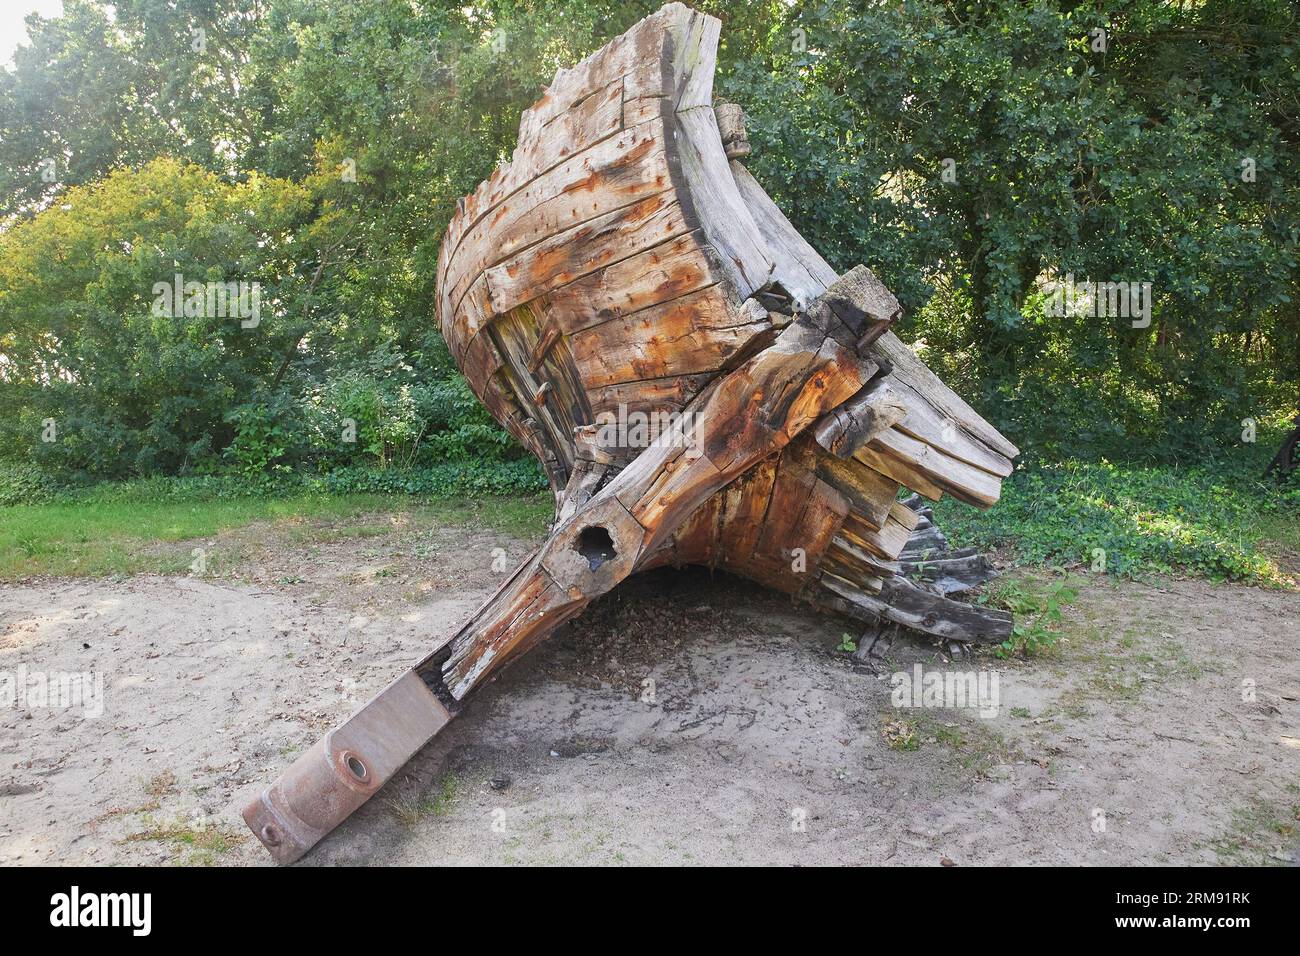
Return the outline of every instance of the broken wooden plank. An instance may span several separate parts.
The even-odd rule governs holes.
[[[813,428],[817,443],[837,457],[844,459],[851,458],[857,450],[908,416],[908,407],[889,389],[887,378],[879,378],[870,383],[859,394],[838,408],[832,410]]]
[[[1012,618],[1008,613],[952,600],[923,590],[902,578],[895,577],[885,581],[878,595],[870,593],[835,575],[823,573],[819,579],[823,589],[813,600],[817,604],[869,622],[885,619],[941,638],[972,643],[1001,643],[1011,634]]]
[[[906,462],[912,469],[960,500],[986,507],[996,503],[1000,496],[1001,483],[995,476],[948,455],[936,448],[919,441],[894,428],[876,436],[870,444],[870,448]]]

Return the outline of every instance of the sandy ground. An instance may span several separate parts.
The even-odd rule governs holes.
[[[873,669],[835,651],[845,627],[741,581],[685,570],[628,582],[473,699],[467,711],[302,864],[690,864],[1201,864],[1294,862],[1300,809],[1300,594],[1190,581],[1115,583],[1091,579],[1066,614],[1063,639],[1055,653],[1025,663],[984,656],[950,662],[925,643],[900,642]],[[251,566],[232,579],[138,577],[115,581],[62,580],[0,586],[0,671],[103,673],[103,715],[25,704],[0,710],[0,864],[269,863],[237,815],[241,807],[327,729],[451,631],[498,582],[491,549],[520,558],[527,544],[482,531],[421,526],[364,538],[340,527],[318,536],[253,527],[241,540],[265,539]],[[889,675],[916,665],[998,675],[998,716],[965,710],[893,707]]]

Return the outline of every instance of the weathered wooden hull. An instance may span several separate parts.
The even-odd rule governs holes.
[[[436,308],[442,333],[471,386],[492,413],[545,467],[558,507],[550,536],[457,631],[297,762],[243,812],[248,824],[280,862],[294,861],[375,792],[413,752],[454,717],[463,698],[632,573],[667,564],[702,564],[735,572],[828,609],[873,622],[890,621],[956,641],[1001,640],[1011,618],[946,598],[984,570],[957,553],[943,558],[945,576],[918,585],[902,573],[923,566],[938,535],[923,512],[897,500],[902,486],[934,500],[945,493],[985,507],[995,502],[1017,450],[936,378],[889,329],[901,311],[891,293],[862,265],[839,277],[803,239],[739,162],[749,152],[736,108],[712,106],[712,82],[719,21],[672,3],[571,69],[564,71],[522,119],[515,155],[458,206],[440,249]],[[657,417],[664,429],[653,442],[639,416]]]
[[[501,423],[542,461],[558,499],[588,452],[573,433],[606,417],[681,413],[706,384],[770,341],[782,322],[822,294],[838,278],[733,156],[749,153],[733,110],[714,112],[712,74],[719,22],[672,3],[571,70],[562,71],[544,97],[523,116],[515,155],[458,206],[440,253],[438,314],[442,331],[473,388]],[[718,566],[818,602],[823,574],[837,576],[838,597],[846,586],[878,593],[915,525],[914,514],[895,501],[903,485],[935,500],[945,493],[983,507],[994,503],[1017,450],[921,364],[891,332],[871,350],[882,370],[880,385],[903,414],[867,442],[808,434],[716,494],[642,568],[668,563]],[[632,461],[642,447],[608,442],[599,449],[613,470]],[[898,309],[884,288],[882,309]]]

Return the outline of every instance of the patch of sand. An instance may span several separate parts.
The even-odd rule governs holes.
[[[366,806],[308,856],[304,863],[650,863],[1129,864],[1282,862],[1293,857],[1300,800],[1300,664],[1297,660],[1300,594],[1190,581],[1088,584],[1066,615],[1066,640],[1052,656],[1003,662],[987,654],[951,663],[927,644],[900,641],[873,674],[834,650],[846,626],[741,581],[689,569],[630,580],[472,699],[465,712]],[[269,861],[238,818],[240,808],[326,730],[453,630],[501,580],[490,568],[492,546],[522,555],[521,543],[475,531],[472,543],[449,532],[444,547],[431,547],[384,577],[363,569],[392,563],[359,556],[355,540],[278,557],[242,582],[163,577],[34,583],[0,589],[0,671],[93,671],[105,675],[105,715],[87,720],[74,711],[20,706],[0,711],[0,864],[203,862],[262,865]],[[894,708],[888,674],[922,665],[998,674],[1000,713]],[[902,721],[917,749],[891,745],[886,725]]]

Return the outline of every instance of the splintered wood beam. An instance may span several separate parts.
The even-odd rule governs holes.
[[[980,585],[995,577],[996,573],[987,557],[981,554],[951,557],[954,552],[939,551],[933,560],[899,560],[898,571],[902,576],[917,579],[932,585],[945,595],[964,592]]]
[[[891,507],[890,522],[897,522],[896,532],[911,527],[899,561],[881,561],[873,550],[863,549],[847,521],[823,560],[817,590],[805,595],[813,605],[878,625],[888,622],[949,641],[995,643],[1008,639],[1012,626],[1011,614],[950,600],[948,595],[964,593],[998,575],[990,561],[972,548],[948,550],[944,536],[932,521],[932,512],[915,494]],[[894,550],[899,546],[897,538],[887,545]]]

